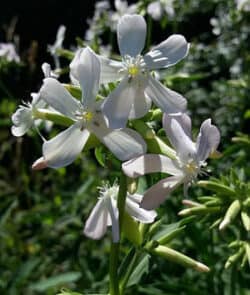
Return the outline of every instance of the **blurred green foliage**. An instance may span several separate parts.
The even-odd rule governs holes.
[[[84,153],[69,167],[56,170],[48,169],[41,172],[32,172],[30,167],[34,160],[40,157],[42,140],[33,130],[24,138],[15,138],[10,134],[11,116],[21,99],[28,100],[28,93],[38,89],[27,89],[27,97],[18,97],[15,87],[21,80],[22,75],[31,75],[26,67],[13,65],[2,61],[0,65],[0,163],[0,294],[17,295],[56,294],[62,288],[68,288],[83,293],[107,293],[108,283],[108,273],[109,235],[99,242],[86,239],[82,233],[84,223],[97,197],[96,187],[105,179],[114,180],[116,176],[113,167],[119,164],[102,158],[102,147]],[[152,31],[151,40],[154,45],[159,41],[153,38],[160,32],[164,39],[170,33],[183,33],[191,43],[191,49],[187,58],[175,67],[161,74],[167,85],[186,96],[188,100],[188,107],[193,119],[194,128],[198,128],[203,119],[211,117],[222,133],[222,142],[220,148],[222,156],[219,160],[210,161],[209,168],[218,179],[225,175],[230,179],[230,168],[238,175],[243,170],[244,177],[242,181],[249,186],[250,166],[249,152],[250,146],[249,134],[250,90],[250,12],[237,11],[235,1],[219,0],[183,0],[174,2],[175,17],[170,19],[165,15],[160,22],[150,21]],[[235,253],[228,248],[229,244],[236,239],[249,242],[249,232],[242,233],[242,228],[236,223],[220,233],[217,228],[210,229],[211,219],[203,219],[187,224],[183,233],[171,242],[181,252],[203,262],[211,268],[211,273],[202,274],[158,258],[154,260],[149,259],[149,270],[147,276],[143,273],[141,282],[131,286],[127,294],[165,294],[202,295],[206,294],[221,295],[250,295],[250,282],[249,261],[242,269],[237,263],[225,271],[224,266],[229,256]],[[178,213],[181,209],[182,190],[178,189],[158,211],[160,216],[164,216],[166,223],[173,223],[179,221]],[[193,187],[188,193],[193,201],[210,194],[202,188]],[[156,182],[160,175],[146,176],[148,186]],[[110,40],[115,40],[114,34],[105,31],[104,38],[111,34]],[[141,9],[144,10],[149,1],[141,1]],[[161,123],[154,123],[157,132]],[[125,245],[121,252],[125,254],[128,249]],[[42,134],[47,137],[46,130]]]

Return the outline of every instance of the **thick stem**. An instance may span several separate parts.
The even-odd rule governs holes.
[[[112,295],[122,295],[123,292],[120,293],[119,288],[118,268],[119,266],[119,256],[120,244],[119,242],[117,243],[112,243],[111,247],[110,258],[110,265],[109,269],[110,281],[110,287],[109,294]],[[125,204],[127,192],[127,183],[126,176],[122,173],[121,172],[120,180],[118,198],[118,202],[119,218],[119,225],[120,237],[121,237],[123,221],[124,212],[125,208]]]

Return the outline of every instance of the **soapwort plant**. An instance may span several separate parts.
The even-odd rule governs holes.
[[[188,198],[190,185],[194,190],[198,178],[205,176],[208,159],[216,154],[220,139],[220,133],[209,117],[202,123],[195,142],[192,138],[191,119],[187,112],[187,101],[182,95],[168,88],[157,79],[155,71],[173,66],[188,55],[190,45],[182,35],[174,34],[145,54],[142,54],[146,37],[146,21],[140,14],[122,15],[118,22],[117,29],[118,44],[122,58],[120,61],[101,56],[87,46],[70,53],[69,76],[71,83],[62,84],[59,77],[52,75],[46,65],[45,78],[40,90],[33,97],[32,103],[20,107],[12,117],[13,124],[12,131],[13,136],[22,136],[31,128],[39,129],[41,120],[52,122],[66,128],[54,137],[46,139],[42,136],[42,156],[31,166],[35,170],[50,168],[56,169],[71,165],[82,151],[95,149],[95,155],[99,164],[109,171],[115,172],[116,180],[103,179],[103,184],[96,188],[97,203],[87,217],[84,223],[83,234],[92,239],[101,240],[111,226],[111,234],[109,262],[109,288],[106,294],[113,295],[122,295],[126,293],[127,288],[137,283],[146,272],[149,259],[157,256],[177,264],[202,272],[208,272],[210,267],[173,247],[173,241],[179,234],[183,234],[187,225],[199,214],[209,214],[209,217],[216,216],[214,225],[223,230],[236,220],[239,215],[246,231],[250,231],[249,214],[249,188],[234,178],[225,184],[215,180],[201,180],[197,184],[212,191],[215,195],[201,198],[199,203]],[[184,185],[184,198],[183,203],[190,207],[179,212],[179,215],[186,217],[174,224],[166,224],[162,216],[158,215],[158,209],[173,193],[180,185]],[[249,256],[249,243],[245,240],[239,240],[230,246],[237,248],[237,256],[245,263]],[[61,27],[55,45],[49,48],[53,55],[61,49],[65,28]],[[158,180],[151,186],[145,184],[142,191],[140,185],[144,175],[156,173]],[[163,137],[155,132],[152,122],[160,121],[165,133]],[[238,259],[230,257],[226,264],[226,268]],[[121,252],[123,244],[128,245],[125,252]],[[61,294],[75,294],[65,290]],[[56,58],[56,69],[60,66]]]

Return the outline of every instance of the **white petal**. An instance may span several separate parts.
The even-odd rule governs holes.
[[[47,78],[51,77],[51,72],[52,72],[50,64],[46,63],[43,63],[42,66],[42,70],[45,78]]]
[[[150,210],[155,209],[161,204],[162,204],[172,191],[179,185],[183,182],[183,177],[179,176],[174,176],[167,178],[160,181],[156,184],[151,187],[150,189],[145,192],[144,197],[141,204],[141,207],[147,210]]]
[[[117,130],[113,130],[103,125],[98,124],[93,124],[92,126],[88,127],[99,139],[102,143],[108,147],[108,148],[119,160],[124,161],[143,154],[146,152],[146,145],[143,139],[140,134],[135,131],[131,129],[126,128]]]
[[[210,153],[216,150],[219,144],[220,140],[220,133],[217,127],[211,124],[211,119],[206,119],[202,124],[197,139],[197,152],[198,160],[202,161],[207,159]]]
[[[69,117],[73,119],[75,119],[75,114],[79,109],[79,102],[71,96],[63,86],[56,79],[50,78],[46,78],[45,80],[44,78],[44,83],[40,91],[41,98],[45,101],[56,110],[63,114],[64,115]]]
[[[119,242],[119,236],[120,238],[119,229],[119,212],[116,203],[112,198],[109,198],[105,200],[106,206],[109,212],[109,214],[112,224],[112,234],[113,242],[115,243]]]
[[[151,3],[150,3],[147,8],[147,13],[155,20],[160,20],[160,19],[162,16],[163,11],[162,6],[162,5],[159,1],[155,1]]]
[[[164,41],[157,46],[155,47],[148,53],[144,56],[144,60],[146,64],[149,69],[156,69],[165,68],[173,65],[177,63],[182,59],[188,54],[189,46],[189,45],[186,40],[182,35],[174,34],[176,35],[172,35]]]
[[[109,59],[105,57],[98,55],[99,61],[100,59],[101,67],[100,82],[106,84],[104,83],[114,82],[121,79],[124,75],[124,74],[119,71],[122,69],[122,63],[114,60]]]
[[[134,178],[150,173],[154,173],[158,172],[167,173],[173,175],[179,175],[182,173],[176,162],[165,156],[156,154],[147,154],[131,160],[122,164],[122,169],[124,173],[128,176],[132,178]]]
[[[141,52],[144,47],[146,35],[146,23],[143,17],[139,15],[124,15],[120,20],[117,27],[118,43],[120,51],[120,52],[123,57],[127,55],[134,57],[141,53]]]
[[[192,133],[191,127],[192,125],[190,117],[186,114],[184,113],[176,114],[172,114],[174,115],[164,113],[163,115],[162,124],[169,139],[172,145],[175,146],[175,137],[170,126],[171,124],[171,120],[174,119],[177,121],[187,136],[190,138],[192,137]]]
[[[132,102],[131,109],[129,115],[129,119],[134,119],[143,117],[148,112],[151,107],[151,100],[149,97],[145,96],[145,89],[147,84],[147,80],[142,76],[138,76],[134,78],[129,82],[130,93],[133,103]]]
[[[14,125],[14,126],[11,127],[11,131],[13,135],[18,137],[22,136],[32,127],[33,123],[32,112],[31,108],[28,108],[20,106],[12,116],[11,118]]]
[[[103,111],[104,115],[108,118],[110,128],[116,129],[125,127],[132,107],[134,95],[134,88],[130,87],[128,77],[125,77],[115,89],[116,90],[112,91],[103,104]]]
[[[66,166],[73,162],[82,150],[89,136],[89,133],[87,129],[81,130],[79,125],[80,124],[76,123],[67,129],[48,141],[43,144],[43,155],[47,163],[47,167],[57,168]]]
[[[127,213],[131,216],[136,220],[143,223],[152,223],[156,217],[157,215],[157,213],[153,210],[151,210],[149,211],[139,207],[139,204],[133,201],[133,198],[130,198],[130,195],[128,195],[126,201],[126,209]]]
[[[108,224],[108,218],[109,212],[103,199],[100,199],[95,206],[87,220],[85,224],[84,231],[83,231],[86,236],[91,238],[94,239],[101,239],[106,232]]]
[[[176,150],[177,154],[181,159],[181,160],[185,162],[189,160],[190,159],[194,159],[196,156],[197,151],[194,143],[191,139],[184,131],[178,121],[173,118],[170,122],[170,130],[171,128],[170,137],[171,143],[174,147]]]
[[[94,52],[88,47],[79,50],[76,54],[73,60],[70,65],[71,74],[74,78],[78,80],[80,84],[83,91],[83,103],[89,106],[96,98],[99,89],[100,75],[100,62],[98,58]]]
[[[164,112],[169,113],[175,113],[182,112],[186,110],[187,102],[185,98],[181,95],[175,91],[171,90],[163,85],[158,81],[152,77],[150,75],[148,79],[148,84],[145,90],[146,95]]]

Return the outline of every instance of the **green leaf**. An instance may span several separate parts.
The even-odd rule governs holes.
[[[128,281],[127,286],[128,287],[129,287],[138,283],[143,275],[148,273],[149,271],[149,261],[150,255],[145,253],[144,253],[138,263],[136,267],[132,273]]]
[[[49,279],[44,279],[33,284],[29,286],[30,289],[36,291],[43,292],[53,287],[54,287],[77,281],[81,276],[81,273],[79,272],[68,272],[68,273],[57,275],[53,277],[47,278]]]
[[[99,164],[103,167],[105,167],[105,154],[103,152],[103,148],[101,145],[100,147],[96,147],[95,150],[95,156]]]

